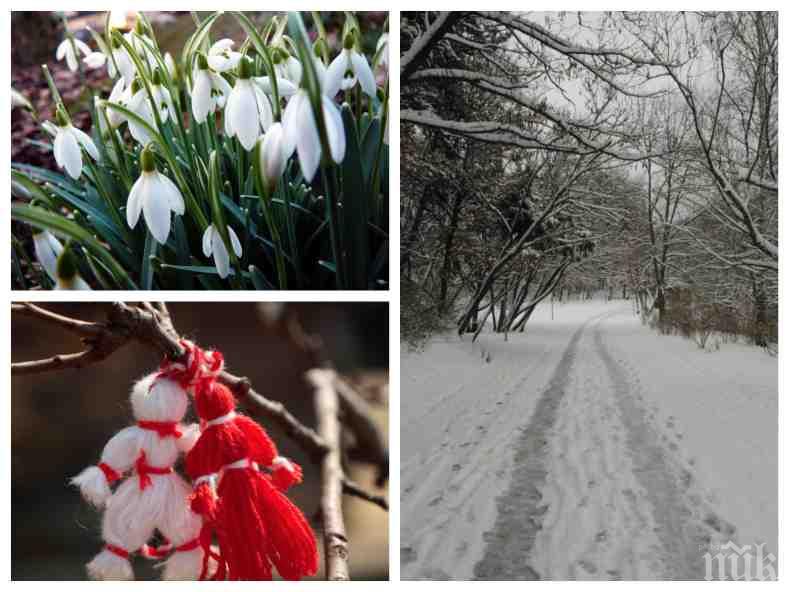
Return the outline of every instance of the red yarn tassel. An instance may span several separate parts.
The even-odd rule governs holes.
[[[277,455],[276,447],[262,428],[244,415],[235,415],[235,400],[229,389],[219,383],[198,379],[195,388],[195,407],[203,423],[202,434],[186,458],[186,469],[194,481],[215,474],[218,482],[215,498],[209,481],[199,483],[192,498],[192,507],[215,531],[221,551],[216,578],[227,576],[231,580],[271,580],[273,566],[284,579],[297,580],[316,573],[318,568],[318,553],[314,534],[301,511],[279,491],[301,480],[300,466],[293,464],[292,472],[281,466],[271,476],[261,472],[257,466],[270,467]]]

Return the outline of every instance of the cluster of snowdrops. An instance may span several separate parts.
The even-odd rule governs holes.
[[[93,123],[90,135],[75,127],[46,66],[44,71],[55,100],[55,120],[42,123],[61,174],[22,163],[12,163],[13,192],[20,199],[12,208],[14,219],[32,226],[36,267],[20,239],[14,238],[13,267],[15,286],[27,287],[22,261],[39,273],[39,285],[73,289],[108,288],[319,288],[370,289],[386,287],[388,251],[388,84],[387,33],[368,39],[354,13],[346,13],[342,30],[329,36],[318,13],[312,13],[313,35],[308,34],[300,13],[270,18],[261,29],[245,13],[233,12],[248,38],[238,46],[231,39],[211,40],[211,27],[222,12],[200,20],[177,60],[160,49],[151,23],[140,13],[132,30],[124,30],[125,20],[108,13],[103,34],[89,30],[96,50],[69,32],[56,51],[72,70],[104,68],[114,83],[107,99],[95,95],[89,107]]]

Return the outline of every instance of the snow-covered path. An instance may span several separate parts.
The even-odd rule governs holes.
[[[731,540],[740,545],[766,542],[768,550],[777,554],[777,363],[762,352],[741,346],[728,346],[713,355],[700,351],[688,340],[658,336],[638,323],[626,303],[563,306],[553,322],[545,312],[530,325],[529,332],[506,343],[492,335],[476,346],[451,342],[433,345],[425,354],[403,357],[401,541],[402,578],[467,579],[703,579],[705,551]]]

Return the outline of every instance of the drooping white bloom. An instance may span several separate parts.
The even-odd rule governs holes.
[[[283,125],[278,122],[272,125],[265,134],[262,139],[259,153],[260,163],[260,168],[269,191],[273,191],[278,181],[284,173],[289,154],[286,154],[286,149]]]
[[[96,51],[88,54],[83,58],[83,62],[91,69],[97,69],[103,66],[107,63],[107,55],[102,51]],[[110,59],[108,67],[108,72],[111,77],[114,77],[114,67]]]
[[[288,55],[286,59],[282,60],[275,64],[275,71],[278,77],[284,78],[298,87],[301,81],[303,70],[301,62],[293,56]]]
[[[230,258],[228,249],[223,240],[220,233],[213,223],[206,228],[203,237],[203,251],[206,257],[213,256],[218,273],[223,280],[229,275],[230,269]],[[227,226],[227,229],[233,251],[237,257],[242,257],[242,247],[238,238],[232,227]]]
[[[209,69],[205,63],[205,68],[198,66],[193,75],[192,104],[192,112],[197,123],[204,123],[209,113],[223,108],[232,90],[228,82],[220,75]]]
[[[59,167],[65,169],[69,176],[76,180],[81,176],[83,161],[81,148],[85,149],[91,158],[98,162],[100,156],[98,150],[90,136],[64,119],[60,119],[53,146],[54,157]]]
[[[226,38],[218,41],[211,46],[207,58],[209,67],[217,72],[223,72],[231,70],[237,66],[242,57],[242,53],[231,51],[235,41]]]
[[[171,78],[174,79],[177,77],[177,67],[175,61],[170,52],[166,52],[164,58],[164,62],[168,72]]]
[[[120,78],[115,84],[107,101],[127,108],[132,97],[132,86],[126,86],[124,78]],[[108,106],[107,111],[107,118],[110,124],[114,128],[119,127],[126,119],[125,115],[118,110]]]
[[[293,149],[297,150],[303,176],[309,183],[313,179],[321,158],[322,149],[318,130],[309,97],[305,89],[300,89],[289,102],[283,115],[284,141],[286,157],[293,153]],[[346,141],[342,119],[338,108],[328,96],[321,95],[321,109],[325,124],[332,160],[338,164],[344,160]]]
[[[281,98],[288,98],[294,95],[298,91],[298,87],[288,80],[278,76],[276,79],[278,96]],[[269,77],[265,76],[253,78],[253,81],[259,86],[262,91],[268,95],[273,96],[273,86]]]
[[[225,132],[230,137],[236,136],[246,151],[253,149],[261,130],[267,130],[273,122],[273,114],[268,100],[261,88],[249,77],[248,65],[245,60],[240,67],[240,74],[228,99],[224,114]]]
[[[154,104],[159,113],[160,120],[165,124],[171,116],[174,120],[176,116],[174,103],[171,95],[167,87],[159,83],[157,75],[155,76],[153,85],[151,87],[151,93],[153,97]]]
[[[128,103],[128,109],[133,112],[150,126],[155,128],[155,121],[149,98],[147,92],[144,88],[138,88],[134,93]],[[130,133],[135,140],[144,146],[148,144],[153,139],[148,129],[137,120],[131,117],[127,118]]]
[[[374,76],[365,56],[351,48],[342,50],[340,54],[332,61],[327,70],[324,91],[327,96],[334,97],[340,89],[347,90],[359,83],[363,92],[370,97],[374,97],[376,93],[376,85]]]
[[[34,231],[33,238],[36,257],[42,267],[53,282],[57,282],[57,262],[58,258],[63,251],[63,246],[57,238],[48,231]]]
[[[140,157],[142,172],[140,176],[133,186],[128,197],[126,214],[129,227],[134,229],[142,211],[147,226],[155,240],[161,244],[165,244],[169,234],[171,223],[171,211],[178,215],[183,215],[185,211],[184,199],[177,187],[170,179],[156,170],[154,159],[149,147],[145,147]]]
[[[134,79],[136,73],[136,69],[133,61],[124,46],[120,46],[112,48],[112,58],[110,61],[112,70],[114,71],[116,65],[127,87],[131,85]],[[111,71],[110,75],[113,77],[117,74]]]
[[[379,63],[381,65],[385,68],[388,68],[389,60],[389,46],[388,33],[383,33],[379,39],[376,48],[376,53],[380,54]]]
[[[91,53],[90,47],[80,40],[67,37],[59,45],[56,51],[56,60],[61,61],[65,58],[69,69],[73,72],[77,71],[79,67],[79,52],[86,56]]]
[[[126,29],[128,25],[129,10],[116,10],[118,9],[109,11],[109,27],[112,29]]]

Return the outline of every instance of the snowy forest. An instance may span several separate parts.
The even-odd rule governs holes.
[[[524,331],[535,308],[546,299],[625,298],[658,331],[693,338],[701,348],[712,334],[773,350],[777,349],[778,266],[778,14],[769,12],[611,13],[405,12],[401,14],[401,332],[411,344],[447,327],[476,336],[484,326],[505,334]]]

